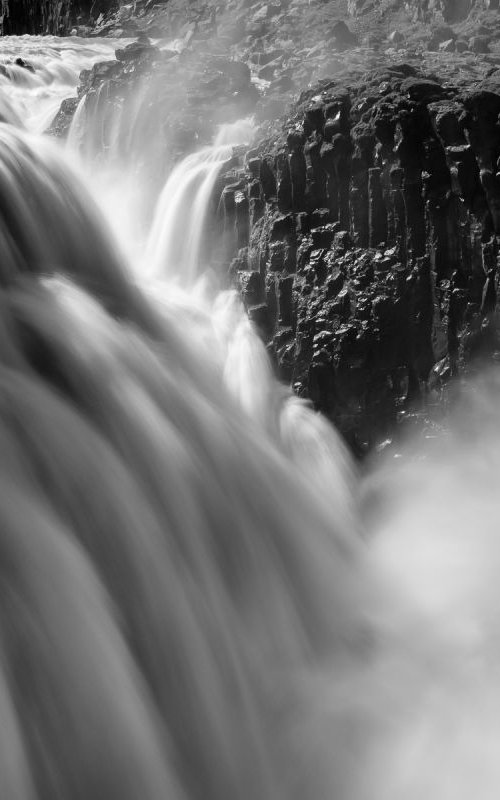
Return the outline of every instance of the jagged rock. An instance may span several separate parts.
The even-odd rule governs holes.
[[[451,375],[476,352],[486,353],[494,340],[491,320],[497,311],[497,235],[500,230],[500,161],[500,89],[493,74],[474,91],[460,93],[433,76],[419,75],[411,65],[399,65],[366,75],[345,92],[336,84],[306,92],[293,113],[286,133],[277,137],[275,160],[259,160],[252,168],[253,175],[267,171],[267,207],[257,224],[259,236],[250,232],[250,253],[258,245],[264,272],[276,277],[273,291],[268,282],[267,307],[274,308],[270,333],[283,376],[333,419],[351,442],[371,442],[399,416],[405,403],[423,402],[424,388],[435,362],[446,357]],[[488,337],[478,335],[487,317]],[[296,181],[301,203],[292,201]]]
[[[62,102],[58,112],[52,121],[47,133],[56,137],[63,137],[66,133],[68,129],[79,102],[79,98],[68,98]]]
[[[0,22],[3,35],[42,34],[64,34],[71,29],[76,4],[71,0],[3,0],[2,4]],[[83,12],[88,13],[91,0],[85,0],[81,4]]]
[[[119,0],[93,0],[90,10],[90,15],[95,22],[101,14],[104,15],[116,10],[119,8]]]
[[[124,62],[128,62],[144,58],[145,57],[151,58],[158,57],[160,53],[159,49],[151,45],[149,41],[136,41],[121,49],[117,49],[115,52],[115,56],[118,61]]]

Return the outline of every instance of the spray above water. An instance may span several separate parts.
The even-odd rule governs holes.
[[[85,187],[56,146],[3,123],[0,127],[0,587],[0,771],[7,800],[219,800],[230,797],[239,800],[374,800],[496,798],[500,781],[497,586],[500,573],[498,537],[498,382],[482,387],[464,419],[481,419],[480,431],[466,430],[433,460],[380,470],[360,482],[347,452],[331,427],[275,380],[262,346],[232,293],[211,297],[173,284],[176,274],[191,285],[202,271],[202,223],[217,174],[231,156],[239,131],[181,163],[165,185],[150,237],[151,274],[129,270],[93,200],[94,184]]]

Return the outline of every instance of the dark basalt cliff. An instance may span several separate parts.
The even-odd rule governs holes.
[[[333,420],[360,451],[387,436],[396,421],[425,423],[425,408],[438,402],[447,379],[467,370],[477,358],[497,358],[500,351],[497,333],[498,237],[500,233],[500,185],[497,162],[500,156],[500,71],[467,91],[444,85],[434,76],[424,76],[410,65],[402,64],[373,70],[355,84],[331,81],[305,92],[277,139],[260,145],[247,155],[245,179],[224,189],[225,226],[241,249],[231,267],[249,311],[275,354],[280,374]]]
[[[100,13],[107,13],[117,9],[120,5],[119,0],[1,0],[1,15],[0,19],[3,35],[44,34],[64,35],[70,31],[75,24],[92,22],[97,19]]]

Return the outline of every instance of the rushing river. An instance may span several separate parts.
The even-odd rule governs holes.
[[[463,425],[466,446],[444,442],[433,464],[408,461],[401,470],[381,470],[361,481],[335,431],[275,380],[264,349],[231,292],[218,292],[204,274],[202,227],[215,176],[235,144],[253,135],[249,120],[222,131],[212,147],[191,155],[165,181],[149,231],[130,231],[131,210],[142,190],[132,169],[119,176],[100,161],[100,180],[82,126],[65,147],[40,136],[63,98],[74,93],[80,70],[113,55],[113,41],[22,37],[0,40],[2,119],[0,126],[0,572],[0,798],[7,800],[351,800],[451,800],[497,796],[499,778],[498,637],[497,591],[500,563],[497,523],[498,434],[495,408],[481,392],[481,432]],[[102,175],[113,175],[115,201],[105,196]],[[15,63],[21,57],[34,71]]]
[[[43,132],[51,122],[63,99],[75,95],[79,80],[79,75],[82,70],[91,68],[95,63],[112,59],[117,45],[115,41],[104,39],[93,39],[85,40],[75,37],[60,39],[53,37],[12,36],[3,38],[0,43],[0,63],[5,68],[0,77],[0,85],[3,101],[8,103],[27,129],[39,133]],[[34,72],[15,63],[19,58],[34,68]],[[121,39],[120,46],[128,42]]]

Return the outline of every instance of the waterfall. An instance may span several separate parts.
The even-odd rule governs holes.
[[[230,159],[232,152],[231,144],[223,145],[203,149],[186,158],[174,169],[163,190],[159,200],[151,232],[145,259],[145,268],[152,279],[158,278],[164,279],[180,273],[190,285],[198,273],[200,267],[202,234],[209,203],[217,176],[223,164]]]
[[[0,795],[8,800],[326,800],[408,800],[495,797],[499,783],[497,681],[499,548],[497,475],[499,470],[498,379],[490,376],[472,387],[458,416],[457,434],[441,441],[436,452],[367,469],[362,479],[334,429],[275,379],[264,349],[234,294],[203,285],[204,226],[216,176],[251,132],[251,122],[220,130],[217,141],[182,160],[166,179],[148,235],[129,249],[126,228],[107,217],[95,171],[116,175],[115,195],[134,205],[135,167],[123,179],[89,149],[79,153],[38,136],[39,123],[68,76],[47,64],[72,57],[72,74],[112,45],[48,39],[6,42],[5,109],[0,126],[0,487]],[[15,55],[34,61],[35,74],[50,70],[56,84],[38,109],[33,80],[10,66]],[[83,103],[75,126],[85,119]]]
[[[180,276],[187,285],[191,284],[208,265],[203,263],[203,236],[205,220],[209,212],[209,204],[220,169],[231,159],[234,145],[249,144],[255,131],[252,119],[244,119],[234,123],[220,126],[213,146],[201,149],[184,159],[171,173],[161,193],[156,210],[146,252],[144,269],[151,279],[162,279]]]

